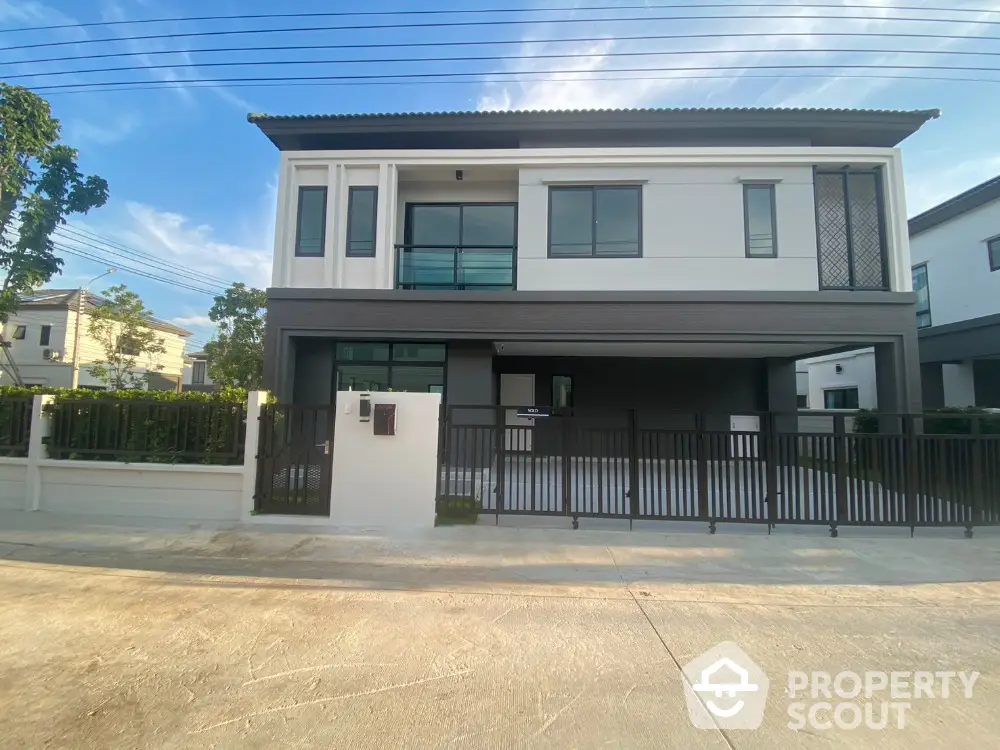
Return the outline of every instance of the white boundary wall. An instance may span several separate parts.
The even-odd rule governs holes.
[[[252,391],[248,402],[245,458],[242,466],[138,463],[49,459],[44,441],[50,429],[43,407],[52,396],[36,396],[33,403],[31,437],[28,458],[0,458],[0,510],[19,510],[201,522],[242,522],[252,524],[286,524],[381,530],[404,530],[430,527],[434,525],[440,394],[376,393],[371,396],[373,404],[393,403],[397,407],[396,435],[374,436],[374,421],[359,422],[359,393],[343,392],[337,395],[337,417],[334,443],[331,513],[328,517],[255,515],[254,506],[260,409],[268,394]]]

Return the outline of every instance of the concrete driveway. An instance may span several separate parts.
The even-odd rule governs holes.
[[[630,532],[451,527],[404,539],[233,529],[128,528],[49,514],[0,513],[0,744],[4,747],[468,748],[473,747],[773,748],[824,747],[994,747],[1000,732],[1000,538],[916,537],[727,534]],[[980,671],[968,699],[955,679],[949,698],[912,698],[903,729],[788,728],[788,670],[838,672]],[[680,667],[720,641],[734,641],[769,675],[771,688],[760,730],[696,729],[689,722]]]

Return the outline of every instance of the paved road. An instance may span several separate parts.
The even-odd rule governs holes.
[[[222,747],[378,748],[575,747],[669,748],[992,747],[1000,734],[1000,538],[909,538],[674,534],[455,527],[404,540],[269,532],[124,528],[36,514],[2,513],[0,525],[0,746],[13,748]],[[788,729],[786,675],[789,670],[979,670],[972,697],[914,698],[903,730]],[[770,675],[771,689],[763,725],[759,730],[696,730],[688,721],[680,666],[723,639],[736,642]]]

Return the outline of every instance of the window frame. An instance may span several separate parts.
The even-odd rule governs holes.
[[[325,257],[328,202],[328,186],[298,186],[298,200],[296,214],[294,253],[295,257],[320,258]],[[319,253],[302,252],[301,245],[302,212],[304,203],[303,196],[309,191],[320,191],[323,196],[323,210],[321,214],[321,225],[319,249]]]
[[[916,275],[918,269],[922,269],[925,279],[925,286],[927,290],[927,302],[926,311],[922,311],[919,307],[916,308],[915,313],[918,330],[932,327],[933,321],[929,288],[929,271],[927,266],[927,262],[922,262],[911,267],[911,284],[912,282],[912,277]],[[919,321],[922,314],[926,314],[928,321],[926,325],[922,326]],[[918,299],[917,305],[920,304]]]
[[[341,365],[351,365],[375,367],[385,367],[389,389],[393,388],[393,369],[398,368],[440,368],[442,375],[441,393],[443,401],[447,394],[448,360],[448,342],[432,340],[341,339],[334,341],[332,350],[333,362],[333,376],[331,384],[332,399],[337,397]],[[388,345],[388,358],[384,360],[343,359],[338,356],[339,345]],[[441,360],[417,360],[397,359],[395,355],[397,345],[406,345],[409,344],[426,345],[430,344],[444,347]],[[429,386],[427,392],[437,392],[429,389],[437,386]]]
[[[376,257],[377,242],[378,186],[348,186],[348,198],[345,245],[345,257],[368,258]],[[372,228],[371,251],[352,250],[352,231],[354,220],[353,208],[355,195],[361,192],[370,192],[374,194],[374,198],[372,202]]]
[[[824,410],[855,410],[860,409],[860,397],[859,386],[839,386],[832,388],[823,388],[823,394]],[[828,395],[833,393],[842,392],[847,392],[854,391],[858,405],[855,407],[834,407],[828,406]]]
[[[778,258],[778,230],[776,206],[776,195],[775,184],[770,182],[747,182],[742,185],[743,191],[744,234],[745,246],[745,254],[747,258],[759,259]],[[772,237],[771,244],[770,254],[752,253],[750,245],[750,219],[748,201],[749,190],[766,189],[769,195]]]
[[[613,259],[631,259],[643,257],[643,201],[644,193],[642,184],[623,183],[617,184],[570,185],[548,185],[547,233],[547,259],[579,259],[590,258]],[[637,250],[635,254],[623,255],[610,255],[598,254],[596,249],[598,244],[610,244],[597,242],[596,230],[597,222],[597,193],[601,190],[631,190],[638,194],[637,209]],[[553,206],[553,193],[558,192],[591,191],[591,253],[584,255],[552,255]]]
[[[40,326],[39,346],[48,347],[50,346],[52,325],[48,324],[44,324]]]
[[[16,324],[11,337],[12,340],[26,340],[27,326],[28,325]]]
[[[991,272],[1000,271],[1000,235],[986,239],[987,254]]]
[[[208,364],[206,360],[194,360],[192,364],[191,385],[205,385],[207,377],[207,366]]]

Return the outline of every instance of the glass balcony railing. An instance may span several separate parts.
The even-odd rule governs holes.
[[[396,288],[412,290],[474,290],[497,291],[514,289],[516,276],[516,246],[452,246],[396,245]]]

